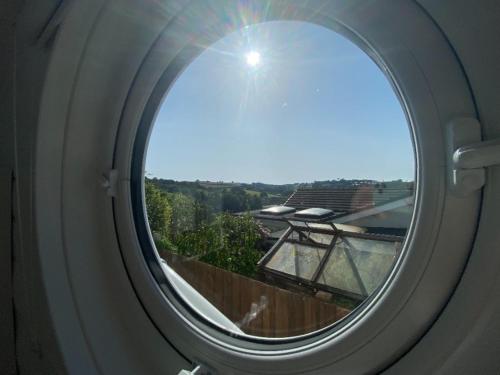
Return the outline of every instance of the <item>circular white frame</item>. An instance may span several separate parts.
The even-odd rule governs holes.
[[[132,129],[135,133],[132,157],[129,161],[132,165],[131,169],[130,182],[131,197],[137,235],[147,263],[156,280],[172,304],[177,313],[186,318],[186,323],[191,325],[195,330],[198,322],[196,318],[204,320],[203,329],[214,328],[209,333],[209,337],[217,335],[216,330],[232,337],[239,337],[236,333],[228,331],[202,316],[204,314],[190,306],[189,301],[185,301],[168,281],[162,269],[158,265],[159,257],[154,245],[145,214],[145,207],[143,186],[145,158],[150,134],[158,111],[168,92],[185,67],[191,63],[204,49],[198,39],[195,43],[191,43],[177,53],[172,60],[163,61],[166,67],[154,87],[143,110],[139,126]],[[325,332],[331,329],[332,324],[319,330],[295,337],[270,338],[246,335],[241,335],[242,341],[232,340],[235,346],[246,346],[247,342],[262,343],[271,345],[274,351],[285,349],[290,353],[292,348],[291,344],[294,343],[294,349],[301,351],[311,344],[315,345],[322,339],[330,340],[331,333]],[[370,56],[385,74],[390,73],[378,55],[357,36],[343,26],[315,15],[316,23],[326,23],[329,27],[355,43]],[[357,307],[357,311],[362,310],[376,298],[377,292],[373,294]],[[201,43],[209,47],[220,35],[216,33],[209,38],[203,38]],[[390,75],[390,81],[401,104],[406,112],[406,105]],[[351,314],[349,318],[335,323],[337,331],[355,316]],[[301,19],[308,15],[295,12],[295,19]],[[167,56],[154,56],[156,65],[159,61]],[[155,47],[161,50],[162,40],[160,39]],[[220,343],[228,339],[219,335]],[[255,345],[250,345],[250,349],[256,349]]]
[[[393,363],[421,337],[440,313],[458,280],[471,247],[480,203],[479,193],[463,198],[452,197],[446,186],[445,124],[457,116],[475,116],[474,106],[458,61],[433,22],[411,1],[392,2],[381,0],[368,3],[360,1],[322,1],[306,7],[299,1],[274,1],[265,19],[261,8],[266,2],[250,2],[258,22],[268,19],[308,19],[331,27],[342,25],[375,51],[405,99],[417,140],[418,182],[415,216],[407,244],[409,250],[399,263],[384,291],[373,300],[373,306],[356,315],[346,327],[321,340],[293,349],[283,346],[265,349],[259,342],[251,347],[198,327],[178,314],[160,289],[142,255],[136,234],[130,195],[130,168],[135,135],[148,100],[162,74],[181,51],[210,31],[213,39],[229,31],[219,23],[228,14],[238,14],[237,2],[228,1],[192,2],[183,7],[181,1],[154,10],[133,1],[91,2],[74,4],[57,41],[48,73],[42,102],[36,153],[35,200],[41,262],[48,299],[56,320],[60,320],[57,331],[66,358],[78,356],[77,364],[91,372],[144,372],[148,369],[179,368],[186,365],[186,360],[203,362],[223,373],[331,373],[335,371],[354,373],[378,372]],[[110,199],[100,184],[101,175],[113,168],[118,171],[119,184],[116,197]],[[147,340],[148,345],[134,345]],[[243,25],[234,21],[233,28]],[[70,339],[64,331],[73,332]]]

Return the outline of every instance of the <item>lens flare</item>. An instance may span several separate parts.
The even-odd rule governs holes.
[[[255,67],[259,65],[261,61],[261,56],[259,52],[255,51],[251,51],[246,54],[246,63],[251,67]]]

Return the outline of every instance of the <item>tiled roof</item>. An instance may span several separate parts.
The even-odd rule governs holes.
[[[409,197],[413,195],[413,190],[408,188],[379,188],[372,185],[345,189],[323,189],[305,188],[299,189],[292,193],[284,204],[286,206],[293,207],[297,209],[304,209],[316,207],[329,209],[337,213],[349,213],[377,206],[404,198]]]

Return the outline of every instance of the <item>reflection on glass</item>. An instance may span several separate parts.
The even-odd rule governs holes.
[[[310,23],[285,21],[252,25],[228,35],[210,46],[188,66],[173,84],[158,113],[151,136],[146,161],[145,194],[149,226],[166,275],[178,293],[200,316],[225,330],[236,334],[266,337],[287,337],[305,334],[327,327],[342,319],[382,286],[399,255],[412,217],[414,202],[414,155],[405,115],[389,82],[373,61],[351,42],[330,30]]]

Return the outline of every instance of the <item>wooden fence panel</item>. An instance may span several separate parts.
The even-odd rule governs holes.
[[[347,315],[350,311],[346,309],[310,296],[297,293],[286,290],[194,260],[167,252],[164,256],[170,266],[182,277],[211,303],[246,333],[251,335],[267,337],[287,337],[299,335],[317,330],[331,324]]]

